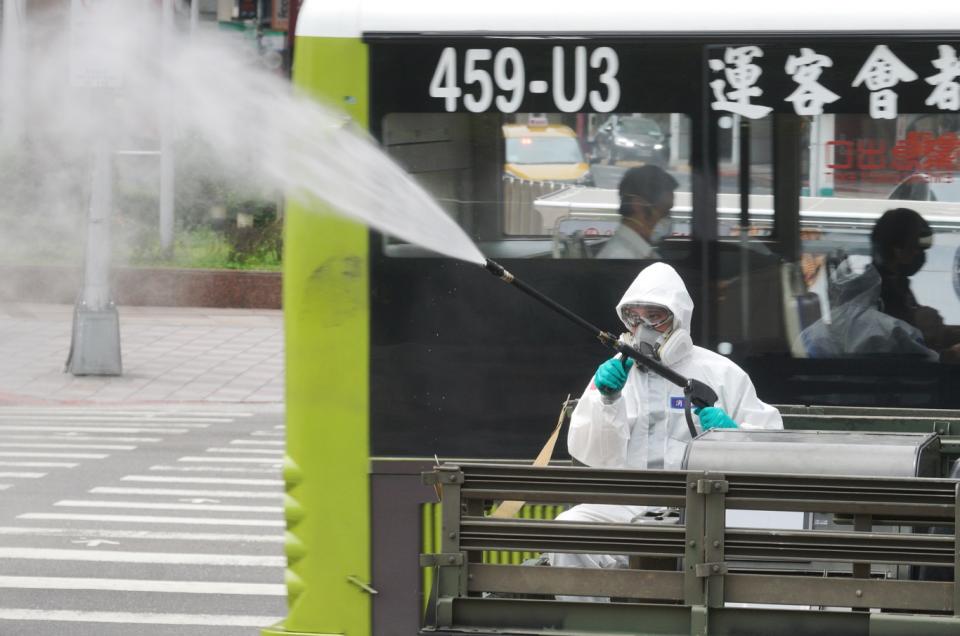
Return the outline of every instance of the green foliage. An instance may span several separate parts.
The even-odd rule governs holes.
[[[230,269],[279,271],[281,264],[279,249],[260,245],[248,252],[239,252],[225,233],[206,228],[198,228],[191,230],[181,230],[176,233],[172,257],[165,254],[156,239],[144,247],[138,252],[131,255],[130,264],[138,266],[152,266],[211,269]]]

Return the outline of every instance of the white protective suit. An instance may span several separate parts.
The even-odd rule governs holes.
[[[881,296],[881,275],[874,265],[869,265],[858,275],[846,260],[837,271],[830,283],[831,318],[829,322],[821,319],[800,332],[800,340],[810,358],[832,358],[874,356],[883,355],[906,356],[936,362],[940,355],[925,345],[922,332],[908,323],[880,311],[879,307]]]
[[[641,469],[680,469],[687,444],[691,439],[685,419],[682,388],[655,374],[633,365],[620,395],[606,397],[590,382],[572,415],[568,436],[568,450],[572,457],[591,467]],[[669,366],[681,375],[698,379],[714,389],[719,397],[716,406],[722,408],[742,429],[781,429],[782,420],[778,411],[758,399],[751,381],[745,372],[727,358],[699,346],[691,346],[684,355]],[[681,278],[672,267],[663,263],[654,263],[643,270],[629,287],[617,306],[618,316],[624,304],[649,303],[665,306],[673,313],[674,329],[690,329],[693,302]],[[595,521],[629,524],[645,511],[643,506],[580,504],[559,515],[557,521]],[[624,567],[627,557],[609,555],[563,554],[551,554],[551,564],[563,567]]]

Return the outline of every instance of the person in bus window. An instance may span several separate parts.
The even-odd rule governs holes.
[[[572,414],[568,436],[568,449],[571,457],[590,467],[630,469],[680,469],[686,447],[691,438],[685,419],[683,390],[660,376],[621,359],[619,355],[600,365]],[[748,375],[730,360],[709,350],[693,345],[689,332],[693,310],[693,302],[681,278],[672,267],[664,263],[654,263],[642,270],[617,305],[617,313],[628,330],[621,338],[683,376],[698,379],[713,388],[718,394],[717,405],[695,410],[700,428],[781,429],[783,424],[779,412],[759,399]],[[640,520],[647,510],[644,506],[582,504],[560,514],[558,521],[598,521],[625,523]],[[616,567],[627,565],[626,556],[574,554],[550,554],[551,565],[573,567]]]
[[[871,233],[872,263],[880,275],[880,292],[879,309],[886,314],[903,321],[921,331],[926,346],[939,352],[942,361],[960,362],[960,327],[945,325],[942,317],[936,309],[919,304],[911,289],[910,278],[922,268],[926,261],[926,252],[933,244],[933,233],[927,221],[916,211],[906,208],[897,208],[886,211],[875,224]]]
[[[799,338],[806,355],[812,358],[832,358],[886,355],[909,356],[932,361],[938,360],[938,353],[926,346],[923,335],[919,329],[905,321],[880,311],[881,275],[876,267],[867,266],[862,273],[854,271],[848,260],[843,260],[831,274],[828,288],[830,300],[830,313],[829,320],[821,318],[802,331]]]
[[[646,165],[627,169],[619,185],[621,223],[613,235],[597,253],[597,258],[626,259],[649,259],[660,258],[655,245],[672,231],[670,213],[674,203],[674,191],[679,184],[673,177],[661,168],[651,165]]]

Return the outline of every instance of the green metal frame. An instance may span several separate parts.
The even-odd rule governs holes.
[[[438,578],[435,619],[424,634],[451,634],[471,631],[596,634],[639,633],[704,635],[785,631],[794,634],[890,634],[898,628],[921,634],[960,633],[960,563],[954,536],[873,532],[873,515],[916,516],[932,524],[960,526],[960,485],[951,480],[716,473],[692,471],[638,471],[467,464],[442,466],[423,475],[426,482],[443,486],[443,532],[441,552],[421,555],[421,565],[437,568]],[[671,505],[685,508],[684,526],[584,523],[490,519],[479,514],[488,499],[523,499],[532,500]],[[606,570],[483,564],[476,557],[480,551],[499,549],[623,554],[647,557],[683,557],[682,571],[645,569]],[[726,508],[742,509],[850,512],[860,519],[862,531],[726,529]],[[935,564],[954,568],[955,583],[872,578],[869,563]],[[632,601],[603,604],[483,597],[486,592],[532,595],[592,595]],[[855,612],[734,609],[728,603],[846,607],[857,610],[877,608],[911,615]],[[829,561],[851,564],[845,576],[824,576],[814,565]],[[757,561],[771,564],[765,569],[755,567]]]
[[[362,636],[371,635],[369,444],[369,305],[368,232],[364,226],[346,221],[321,207],[307,208],[291,201],[285,217],[283,302],[285,319],[287,454],[284,471],[286,489],[288,617],[280,624],[262,631],[265,636],[300,634],[346,634]],[[298,38],[294,83],[300,90],[344,108],[359,125],[367,126],[367,47],[357,38]]]

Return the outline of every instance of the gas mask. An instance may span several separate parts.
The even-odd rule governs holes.
[[[664,365],[671,367],[689,355],[692,351],[693,346],[692,339],[688,331],[682,328],[677,328],[666,334],[661,334],[666,337],[659,345],[656,351],[657,356]]]
[[[653,328],[646,325],[640,325],[637,329],[635,334],[624,334],[623,340],[635,347],[638,351],[655,359],[670,367],[689,355],[693,347],[692,339],[688,331],[682,328],[677,328],[662,333]]]

